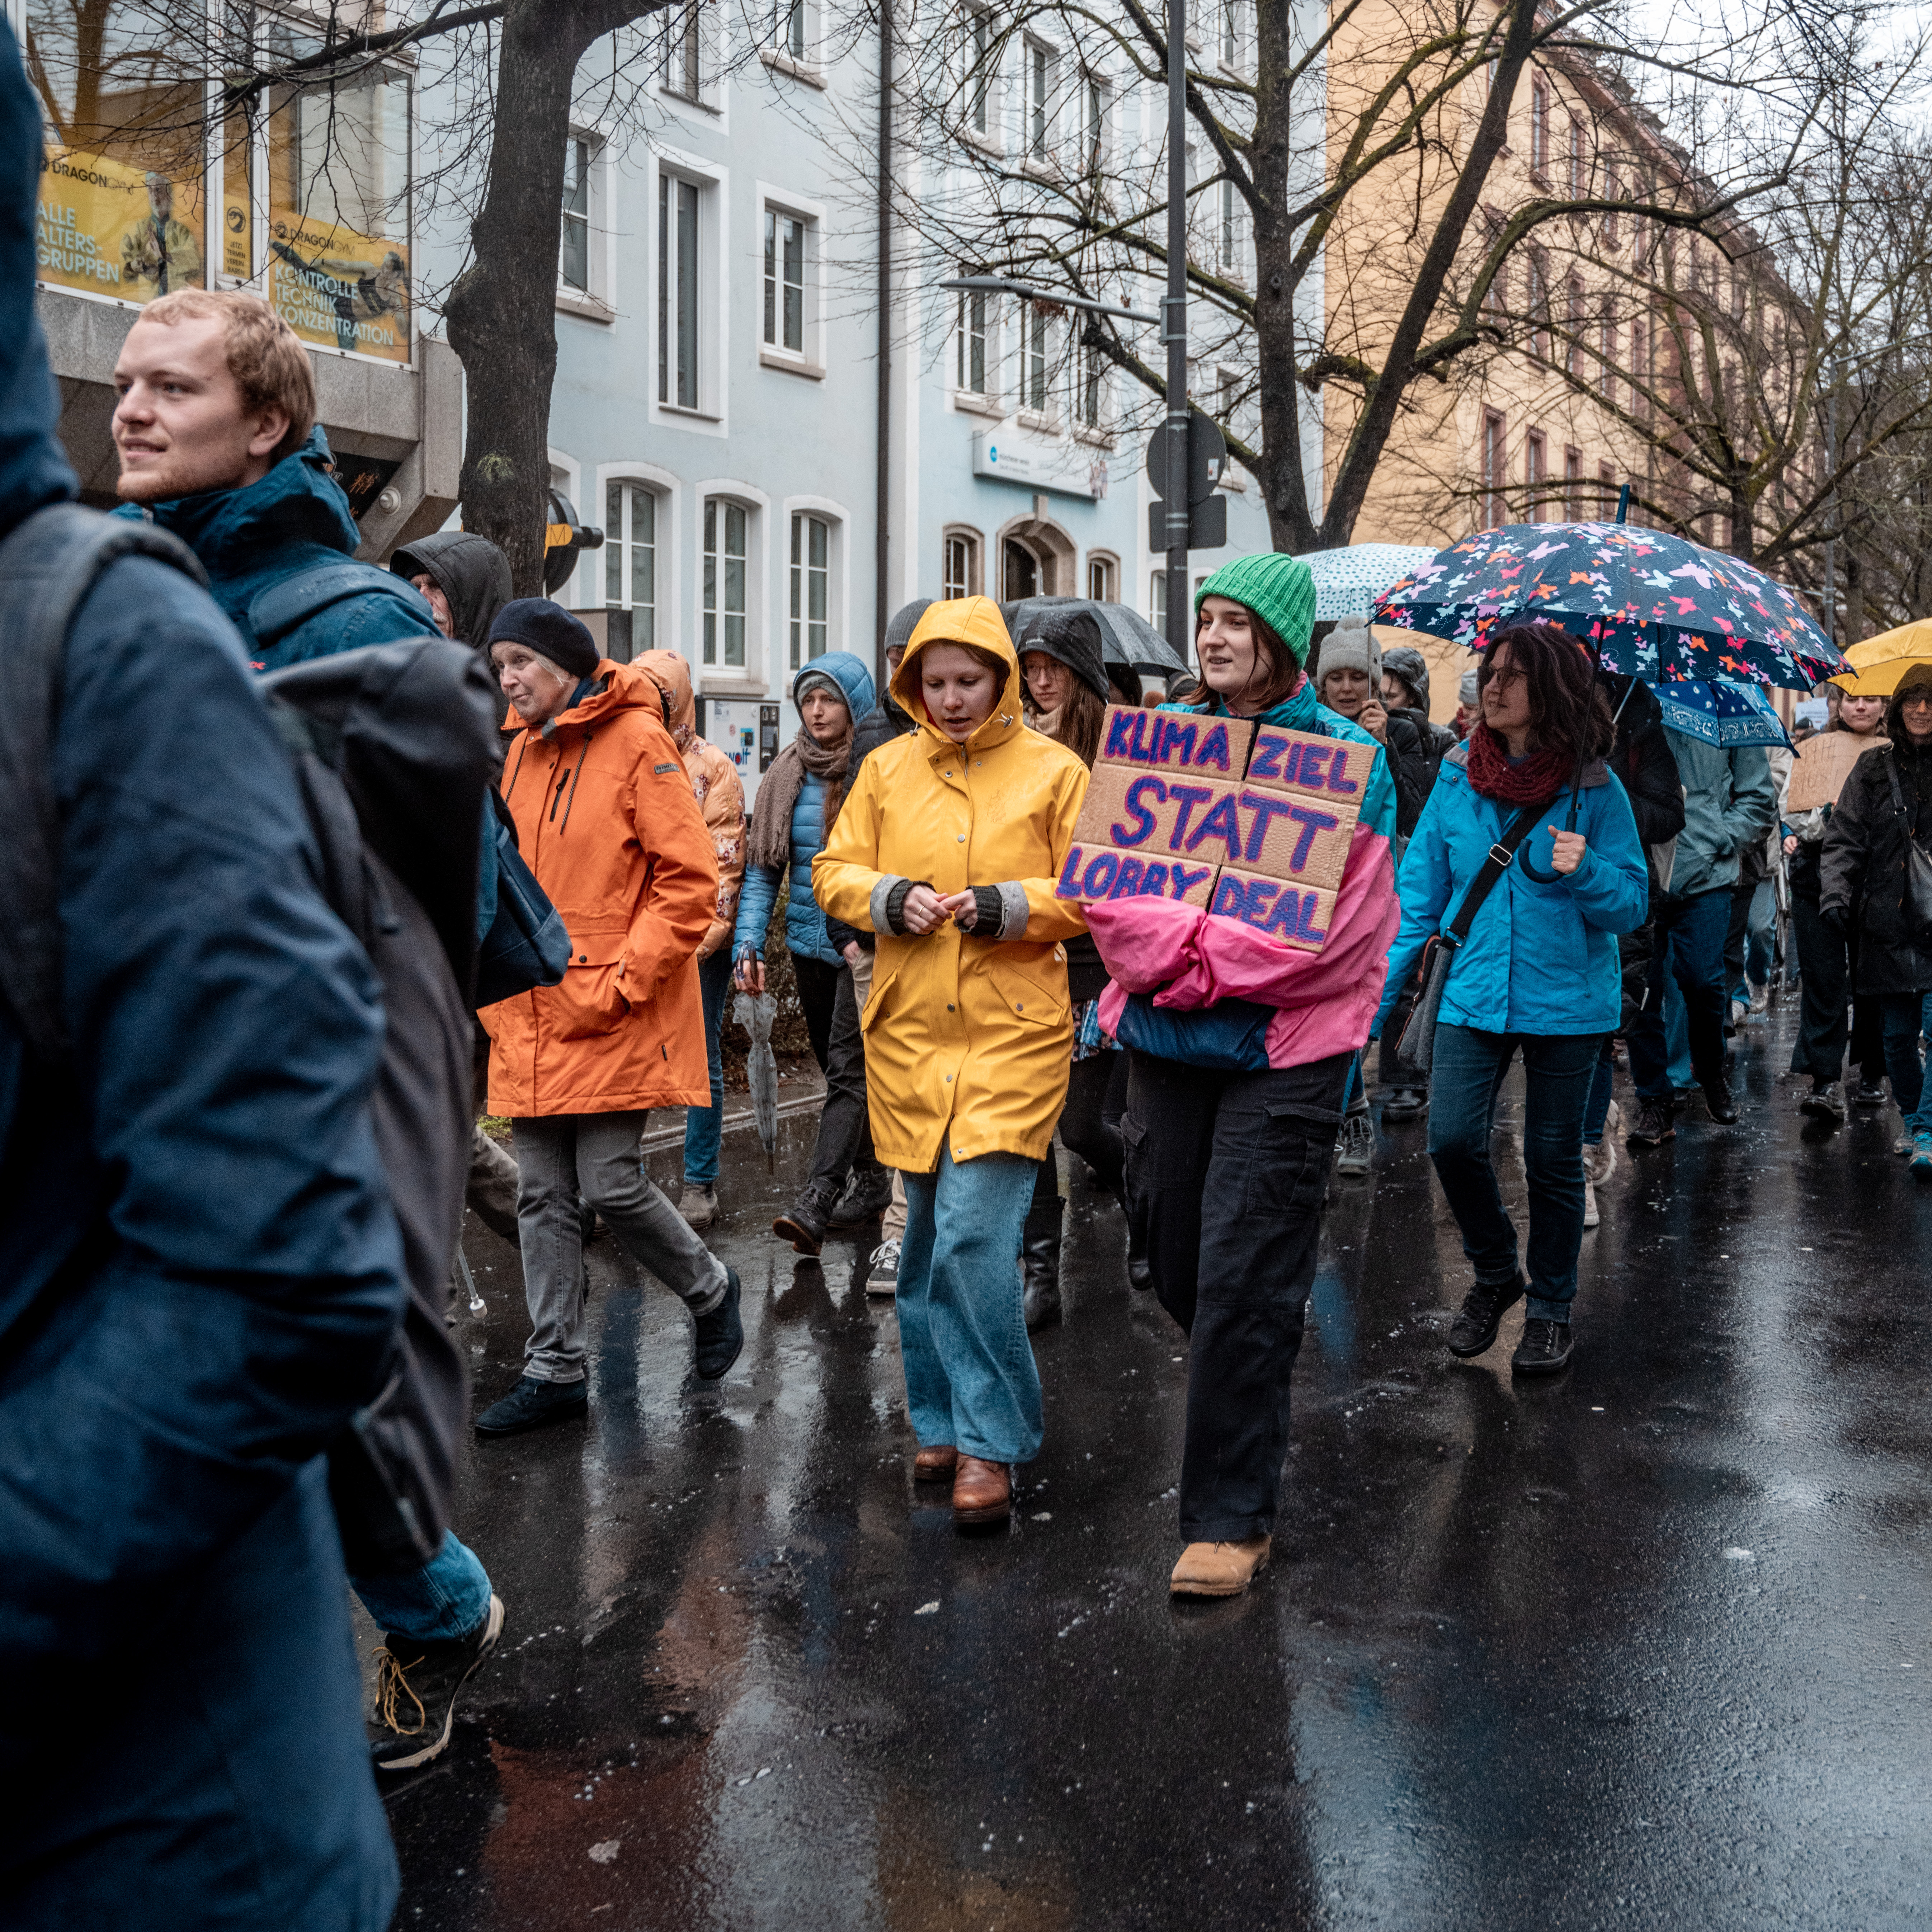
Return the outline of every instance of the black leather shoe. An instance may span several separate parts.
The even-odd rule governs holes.
[[[1705,1084],[1702,1088],[1708,1112],[1713,1120],[1726,1125],[1735,1124],[1738,1118],[1738,1109],[1726,1081],[1720,1076]]]
[[[1838,1082],[1815,1082],[1810,1092],[1799,1100],[1799,1111],[1808,1115],[1828,1120],[1835,1124],[1842,1124],[1846,1118],[1846,1108]]]
[[[1064,1203],[1056,1196],[1046,1209],[1030,1212],[1023,1231],[1021,1256],[1024,1286],[1023,1308],[1025,1326],[1030,1331],[1050,1324],[1060,1318],[1060,1261]]]
[[[1526,1293],[1527,1283],[1520,1274],[1511,1282],[1473,1285],[1449,1331],[1446,1343],[1451,1353],[1464,1358],[1480,1355],[1493,1346],[1503,1314]]]
[[[1880,1083],[1862,1076],[1856,1084],[1852,1096],[1852,1104],[1859,1108],[1876,1108],[1884,1105],[1885,1090]]]
[[[1640,1100],[1635,1120],[1625,1134],[1628,1144],[1635,1147],[1655,1146],[1676,1136],[1669,1102],[1661,1098]]]
[[[1427,1110],[1427,1096],[1424,1092],[1409,1088],[1398,1088],[1391,1091],[1384,1102],[1382,1112],[1384,1122],[1417,1119]]]
[[[863,1226],[880,1218],[892,1198],[891,1171],[880,1167],[866,1172],[854,1168],[838,1201],[826,1218],[830,1229],[842,1231]]]
[[[700,1380],[715,1381],[723,1376],[735,1362],[742,1347],[744,1336],[740,1312],[740,1281],[736,1270],[727,1267],[727,1288],[723,1299],[710,1312],[695,1318],[694,1371]]]
[[[584,1416],[587,1412],[587,1382],[582,1380],[559,1383],[524,1376],[506,1395],[476,1417],[473,1426],[478,1434],[488,1436],[506,1436],[532,1430],[551,1423]]]
[[[1130,1216],[1127,1261],[1127,1273],[1130,1288],[1138,1292],[1151,1291],[1154,1283],[1150,1264],[1147,1254],[1144,1242],[1137,1224]]]
[[[1524,1375],[1554,1374],[1566,1366],[1574,1346],[1571,1324],[1538,1318],[1526,1320],[1521,1337],[1511,1358],[1512,1370]]]

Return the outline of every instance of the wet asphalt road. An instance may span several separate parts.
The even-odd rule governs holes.
[[[1246,1599],[1178,1609],[1168,1596],[1185,1370],[1178,1332],[1124,1282],[1120,1216],[1080,1173],[1069,1180],[1066,1321],[1038,1339],[1048,1431],[1010,1530],[969,1540],[913,1484],[892,1310],[857,1289],[859,1240],[802,1261],[764,1232],[809,1150],[810,1119],[783,1123],[776,1178],[748,1133],[728,1137],[717,1246],[744,1277],[746,1350],[722,1385],[694,1382],[682,1310],[604,1238],[595,1246],[590,1419],[467,1453],[457,1524],[492,1570],[508,1620],[442,1761],[386,1790],[404,1869],[402,1928],[1028,1928],[1923,1927],[1932,1921],[1932,1726],[1925,1232],[1932,1202],[1889,1154],[1889,1118],[1800,1131],[1783,1018],[1749,1027],[1737,1061],[1744,1120],[1728,1133],[1689,1107],[1674,1144],[1619,1164],[1585,1246],[1575,1367],[1552,1384],[1511,1386],[1514,1314],[1490,1356],[1459,1364],[1439,1340],[1466,1273],[1416,1125],[1382,1136],[1374,1176],[1333,1190],[1273,1566]],[[514,1379],[525,1327],[514,1254],[473,1226],[468,1249],[489,1312],[461,1318],[483,1401]],[[1520,1204],[1520,1168],[1498,1143],[1507,1194]]]

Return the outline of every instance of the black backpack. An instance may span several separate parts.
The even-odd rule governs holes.
[[[476,964],[476,884],[484,794],[500,758],[492,691],[474,652],[438,637],[424,637],[310,660],[260,681],[291,760],[320,860],[317,889],[364,946],[382,986],[387,1028],[371,1119],[402,1237],[411,1298],[372,1395],[330,1450],[330,1485],[350,1569],[361,1574],[415,1570],[437,1554],[449,1519],[454,1441],[467,1412],[466,1372],[443,1319],[463,1207],[472,1122],[470,984]],[[42,508],[0,543],[0,576],[38,620],[8,641],[10,698],[0,716],[0,820],[10,831],[0,842],[0,984],[32,1050],[44,1060],[64,1056],[58,896],[58,826],[52,794],[50,736],[69,622],[100,574],[121,557],[142,555],[169,564],[206,586],[200,563],[179,540],[151,524],[64,504]]]

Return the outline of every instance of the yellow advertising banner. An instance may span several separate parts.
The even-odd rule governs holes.
[[[275,310],[305,341],[406,364],[410,355],[410,296],[406,250],[402,244],[359,234],[343,226],[320,224],[286,210],[272,212],[269,229],[269,300]]]
[[[40,180],[37,209],[38,277],[49,284],[144,303],[164,292],[204,285],[202,186],[198,178],[180,182],[96,152],[50,146]]]

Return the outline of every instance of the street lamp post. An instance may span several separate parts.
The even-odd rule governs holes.
[[[1187,392],[1186,61],[1186,0],[1168,0],[1168,182],[1167,235],[1167,292],[1163,303],[1165,340],[1167,350],[1166,430],[1168,442],[1166,475],[1172,481],[1165,494],[1166,548],[1166,629],[1167,641],[1184,664],[1190,661],[1187,585],[1190,508],[1187,486],[1190,406]]]

